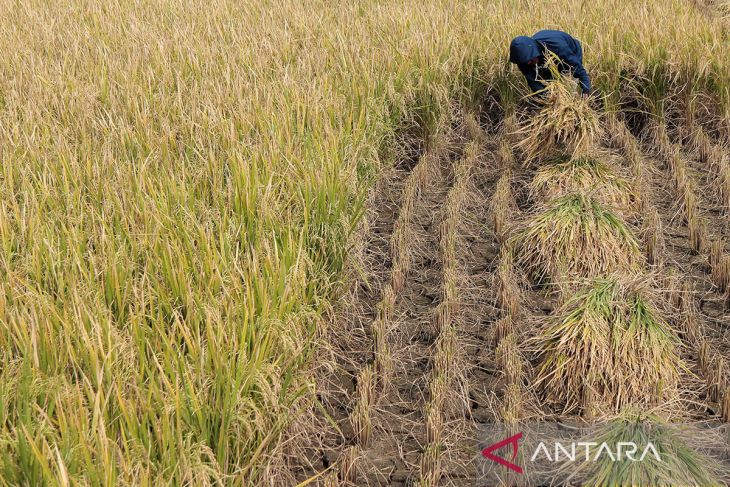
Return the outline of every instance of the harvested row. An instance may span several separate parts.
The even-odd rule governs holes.
[[[567,157],[552,153],[535,172],[530,188],[534,201],[539,202],[514,238],[519,254],[518,261],[535,283],[559,290],[559,302],[555,315],[541,322],[541,331],[535,339],[539,364],[535,386],[549,405],[561,414],[577,413],[587,416],[621,411],[625,406],[660,402],[676,387],[679,362],[670,334],[651,351],[643,347],[643,342],[653,338],[613,325],[638,319],[644,320],[648,330],[657,329],[654,338],[665,335],[667,328],[659,317],[657,304],[650,289],[635,277],[641,274],[644,264],[638,240],[626,218],[631,217],[638,193],[611,154],[603,154],[590,144],[580,153]],[[527,132],[522,146],[533,146],[543,132]],[[667,390],[658,390],[655,395],[646,395],[646,389],[663,382]],[[597,140],[590,126],[580,138],[584,140]],[[638,303],[646,312],[638,313],[632,303]],[[611,338],[621,343],[622,350],[616,350]],[[578,109],[589,110],[586,104]]]
[[[338,326],[329,328],[321,349],[320,369],[316,371],[320,401],[337,424],[335,429],[327,418],[311,419],[318,431],[308,431],[303,464],[301,478],[308,478],[321,471],[325,485],[340,485],[355,481],[357,469],[356,463],[362,446],[368,444],[372,431],[370,418],[389,376],[391,355],[383,338],[392,325],[394,296],[391,286],[389,251],[396,213],[403,195],[403,190],[414,166],[410,161],[422,159],[417,145],[405,150],[399,163],[380,176],[371,192],[351,255],[352,262],[358,267],[353,270],[358,277],[341,301],[347,304],[342,306],[337,318]]]
[[[447,136],[439,133],[434,139],[432,149],[426,152],[409,177],[404,188],[398,217],[395,223],[390,248],[390,256],[393,263],[392,274],[392,288],[395,293],[401,292],[419,246],[423,244],[413,224],[418,204],[423,192],[437,177],[441,176],[439,165],[448,148]]]
[[[429,439],[437,441],[438,419],[432,406],[426,406],[430,393],[440,394],[439,385],[429,383],[435,354],[449,352],[455,345],[455,336],[446,334],[438,341],[434,329],[435,308],[442,288],[443,273],[439,256],[439,230],[443,213],[439,211],[444,205],[454,177],[452,162],[462,151],[462,138],[459,134],[460,127],[453,127],[434,139],[431,147],[420,160],[405,183],[389,249],[392,272],[387,294],[393,299],[379,309],[384,323],[393,323],[380,334],[374,332],[376,352],[378,348],[388,357],[387,368],[377,369],[388,379],[380,382],[380,397],[368,414],[369,441],[358,448],[357,473],[346,480],[361,485],[401,484],[415,481],[420,476],[435,475],[437,456],[433,454],[421,455]]]
[[[383,395],[390,383],[393,356],[388,337],[395,325],[395,294],[392,288],[391,246],[402,201],[408,196],[412,201],[419,186],[426,184],[423,165],[445,154],[444,144],[434,144],[422,155],[417,147],[406,146],[401,160],[393,169],[385,171],[376,182],[367,205],[368,210],[362,219],[358,242],[351,254],[353,262],[360,267],[354,270],[360,278],[356,280],[349,293],[343,298],[337,327],[332,327],[322,348],[322,355],[329,349],[330,360],[319,360],[319,396],[323,406],[337,423],[335,430],[327,418],[312,421],[320,430],[307,433],[308,443],[304,457],[301,479],[312,477],[317,472],[322,472],[325,485],[346,485],[357,483],[363,449],[371,443],[374,431],[373,416]]]
[[[585,103],[572,99],[558,82],[549,84],[541,112],[527,123],[523,130],[525,137],[519,145],[528,163],[540,162],[530,186],[533,201],[547,201],[532,212],[514,237],[518,262],[534,283],[547,289],[558,288],[561,296],[556,313],[542,324],[534,340],[538,365],[535,387],[552,411],[562,416],[576,414],[588,418],[625,413],[636,409],[661,411],[663,417],[687,417],[679,407],[692,401],[683,389],[694,389],[680,340],[667,320],[673,310],[659,291],[664,279],[647,273],[646,265],[661,262],[663,253],[658,211],[652,205],[643,158],[625,131],[614,132],[611,142],[628,154],[631,176],[627,176],[611,156],[599,150],[600,131],[596,129],[595,118]],[[691,188],[674,157],[674,183],[681,189],[687,222],[691,221],[693,205]],[[667,473],[690,482],[705,481],[707,472],[701,469],[690,474],[678,458],[677,466]],[[650,214],[643,224],[648,242],[645,259],[634,231],[634,223],[641,218],[635,206]],[[616,471],[610,474],[613,484],[619,479],[638,481],[634,475],[652,475],[637,469],[634,473]],[[616,467],[605,465],[588,473],[594,482]],[[693,232],[692,248],[701,248],[701,231]],[[554,149],[544,154],[538,147]],[[616,430],[621,437],[629,432]],[[569,121],[562,125],[555,120]]]
[[[724,354],[714,343],[727,347],[728,343],[723,344],[723,335],[728,332],[722,326],[723,307],[728,305],[728,274],[730,258],[725,249],[725,232],[720,224],[720,235],[710,233],[710,227],[718,228],[717,221],[713,221],[704,216],[711,206],[705,199],[699,185],[695,170],[684,156],[682,146],[671,142],[663,123],[659,122],[651,125],[649,139],[655,141],[658,156],[663,162],[665,171],[669,174],[673,189],[680,202],[681,224],[686,227],[692,252],[699,255],[709,266],[709,276],[716,289],[705,290],[705,296],[716,294],[717,290],[722,296],[713,300],[717,305],[715,319],[698,310],[704,308],[696,305],[692,286],[686,278],[682,280],[683,284],[674,286],[671,300],[682,316],[685,334],[695,347],[700,375],[705,378],[706,399],[719,406],[714,410],[726,422],[730,420],[730,375],[725,365]],[[698,151],[700,160],[708,161],[708,154],[715,151],[705,138]],[[724,158],[725,154],[719,150],[714,157]],[[697,148],[697,137],[693,146]],[[703,298],[704,303],[708,302],[707,298]]]
[[[701,127],[695,127],[692,131],[688,141],[689,148],[696,156],[695,172],[701,174],[702,184],[704,190],[714,191],[720,204],[718,208],[713,208],[716,212],[716,216],[724,221],[722,235],[706,237],[712,280],[721,292],[726,293],[727,303],[730,307],[730,254],[727,250],[726,242],[730,236],[730,155],[728,155],[728,149],[720,145],[713,143]]]
[[[507,434],[516,433],[520,421],[526,419],[524,385],[527,381],[529,366],[518,345],[521,332],[517,324],[521,318],[524,297],[520,284],[524,279],[519,273],[515,264],[513,244],[510,239],[510,229],[506,223],[512,221],[518,210],[512,187],[515,158],[507,138],[515,132],[514,119],[507,119],[503,127],[503,131],[499,145],[498,157],[501,173],[492,198],[491,213],[495,234],[500,245],[494,281],[494,288],[497,320],[493,325],[493,337],[495,364],[501,375],[500,387],[501,399],[495,411],[496,417],[505,424]],[[505,479],[507,483],[516,479]]]
[[[450,306],[450,313],[438,312],[437,324],[451,323],[458,341],[458,346],[463,352],[458,363],[463,364],[468,384],[461,383],[461,373],[456,387],[449,388],[454,399],[443,410],[443,430],[450,434],[443,438],[444,446],[440,465],[441,477],[421,478],[422,484],[457,485],[474,485],[474,475],[477,470],[478,446],[483,422],[491,424],[508,414],[519,415],[516,410],[525,400],[522,394],[519,369],[523,363],[518,351],[515,326],[505,327],[519,311],[519,280],[506,278],[514,269],[509,270],[498,243],[507,236],[506,225],[516,207],[511,193],[509,169],[513,163],[511,149],[504,136],[509,123],[504,124],[502,132],[494,136],[485,134],[471,121],[467,120],[467,126],[475,142],[467,146],[463,162],[468,161],[470,153],[474,155],[468,171],[460,171],[467,166],[457,166],[454,186],[451,193],[455,205],[460,207],[458,218],[443,220],[442,245],[444,286],[442,295],[445,303],[452,296],[456,297],[456,307]],[[469,410],[463,411],[463,385],[467,386]],[[509,334],[509,340],[500,340],[499,332]],[[503,343],[501,350],[496,352],[497,339]],[[448,261],[454,261],[453,272],[449,271]],[[502,301],[510,310],[503,310],[499,307]],[[449,329],[441,328],[442,335]],[[448,237],[453,231],[454,239]],[[504,405],[510,401],[514,406]]]
[[[466,372],[467,366],[462,335],[463,316],[461,291],[464,285],[463,270],[460,265],[458,254],[463,244],[459,233],[465,209],[471,196],[470,183],[484,143],[484,134],[473,116],[466,115],[465,126],[471,140],[467,143],[462,156],[454,165],[454,183],[447,196],[439,231],[440,239],[439,243],[442,279],[440,302],[436,307],[433,319],[433,332],[437,336],[435,346],[436,351],[432,359],[428,397],[424,413],[426,433],[426,444],[421,455],[419,477],[419,485],[434,486],[439,484],[444,474],[442,460],[454,454],[457,444],[465,435],[464,426],[469,407]]]
[[[488,214],[499,251],[492,274],[490,288],[484,292],[492,296],[494,307],[491,318],[489,340],[491,347],[486,351],[484,360],[492,362],[496,374],[489,406],[490,414],[486,425],[477,424],[478,429],[486,426],[490,430],[499,425],[499,437],[508,437],[517,433],[522,422],[539,416],[536,399],[525,385],[529,383],[532,375],[532,368],[520,347],[525,331],[521,324],[526,316],[526,297],[520,284],[525,280],[515,265],[513,242],[509,239],[513,230],[513,221],[519,213],[516,195],[513,188],[518,170],[510,141],[516,132],[516,120],[514,115],[505,119],[496,146],[497,159],[494,171],[498,176],[488,207]],[[492,471],[492,475],[497,474],[499,485],[517,485],[524,480],[513,471]]]

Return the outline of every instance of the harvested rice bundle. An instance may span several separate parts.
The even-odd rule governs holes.
[[[579,192],[592,195],[602,202],[620,209],[624,212],[633,207],[637,199],[634,191],[627,179],[619,174],[609,163],[605,162],[605,156],[599,158],[588,156],[580,156],[573,158],[564,156],[540,167],[530,185],[530,192],[535,200],[550,200],[571,193]]]
[[[639,278],[633,281],[615,276],[595,280],[564,303],[536,340],[541,355],[536,384],[550,402],[564,405],[567,412],[579,409],[594,411],[618,411],[628,405],[653,405],[668,398],[677,388],[681,371],[687,369],[678,354],[679,341],[673,329],[659,316],[657,300]]]
[[[702,430],[702,434],[698,435],[697,428],[688,428],[684,432],[680,426],[670,425],[657,416],[631,411],[609,422],[595,435],[590,435],[590,441],[594,443],[590,451],[589,456],[598,460],[582,463],[582,470],[587,470],[587,479],[584,485],[641,486],[680,485],[721,485],[717,477],[719,464],[716,460],[699,452],[717,449],[713,441],[722,444],[723,440],[710,430]],[[635,460],[625,454],[615,460],[607,455],[598,455],[599,445],[637,445],[637,451]]]
[[[536,281],[551,279],[556,282],[565,275],[574,278],[588,278],[606,274],[619,270],[639,270],[643,259],[638,241],[629,228],[611,207],[602,204],[592,196],[579,193],[570,193],[552,201],[524,224],[522,229],[513,238],[517,264],[525,270]]]
[[[553,65],[553,81],[545,82],[546,88],[534,98],[540,107],[539,111],[529,118],[528,122],[517,130],[523,138],[517,145],[524,153],[526,163],[553,156],[559,151],[576,156],[589,153],[596,145],[602,134],[599,116],[591,106],[590,99],[582,97],[576,94],[573,81],[562,76]]]

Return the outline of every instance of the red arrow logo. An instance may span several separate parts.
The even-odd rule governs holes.
[[[521,474],[523,473],[523,469],[519,466],[508,461],[503,458],[491,453],[507,445],[512,445],[513,452],[511,460],[514,460],[517,456],[518,452],[519,440],[524,436],[521,432],[514,435],[490,446],[489,446],[482,450],[482,454],[485,458],[489,459]]]

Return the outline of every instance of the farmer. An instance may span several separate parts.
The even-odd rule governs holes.
[[[529,86],[534,93],[546,87],[539,80],[552,80],[552,75],[545,64],[546,58],[546,51],[550,51],[557,56],[558,68],[561,73],[570,71],[579,81],[583,96],[589,96],[591,88],[590,78],[583,65],[583,54],[580,42],[565,32],[554,30],[541,30],[531,37],[519,36],[513,39],[510,46],[510,61],[516,64],[525,77]]]

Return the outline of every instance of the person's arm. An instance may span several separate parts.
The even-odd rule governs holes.
[[[544,84],[536,80],[537,74],[537,70],[535,66],[525,65],[520,64],[518,67],[525,77],[528,84],[532,92],[536,92],[545,88]]]
[[[584,94],[589,94],[591,90],[591,82],[588,74],[582,63],[582,56],[577,53],[573,53],[563,58],[563,61],[570,65],[573,75],[580,81],[581,89]]]

